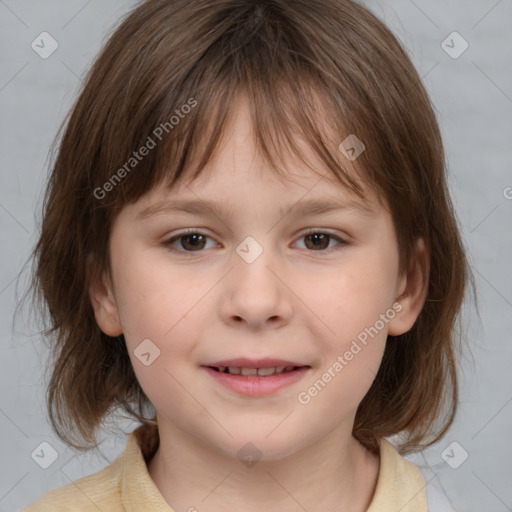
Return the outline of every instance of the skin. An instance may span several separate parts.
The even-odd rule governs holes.
[[[123,333],[138,381],[157,410],[161,446],[147,466],[149,473],[166,501],[176,510],[222,511],[240,509],[249,511],[348,510],[354,512],[367,510],[375,492],[380,458],[367,450],[351,435],[356,409],[371,385],[380,364],[388,334],[399,335],[411,329],[425,301],[426,287],[420,272],[425,257],[422,241],[418,240],[418,264],[406,274],[399,276],[397,239],[390,215],[368,190],[375,211],[370,215],[347,209],[311,216],[296,216],[290,208],[303,200],[332,198],[345,203],[355,198],[325,170],[322,177],[291,157],[287,160],[288,180],[281,180],[258,155],[253,139],[248,107],[242,99],[233,106],[233,120],[214,159],[196,181],[184,180],[172,190],[157,188],[120,212],[111,231],[110,250],[112,272],[93,284],[90,294],[99,327],[111,337]],[[242,397],[218,385],[200,365],[217,360],[246,356],[283,358],[312,366],[300,381],[268,397]],[[398,301],[403,309],[305,406],[296,397],[318,380],[366,327],[370,327]],[[141,220],[136,217],[148,206],[177,199],[210,200],[232,207],[233,217],[164,212]],[[143,339],[149,339],[160,349],[160,356],[145,367],[133,353]],[[235,249],[249,235],[263,248],[263,253],[252,263],[245,262]],[[252,468],[243,465],[236,454],[249,441],[261,452],[261,458]],[[187,227],[207,236],[195,251],[190,237],[174,238]],[[334,236],[325,245],[304,235],[306,227]]]

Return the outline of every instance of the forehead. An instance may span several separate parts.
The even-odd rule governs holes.
[[[378,198],[375,192],[365,181],[362,171],[355,162],[344,161],[340,152],[339,157],[345,171],[353,177],[364,191],[363,198],[359,197],[339,180],[311,148],[310,142],[299,136],[294,140],[305,159],[294,153],[284,145],[277,149],[279,168],[274,167],[262,154],[255,137],[254,122],[249,103],[241,94],[230,108],[228,119],[219,144],[200,174],[195,177],[193,161],[184,175],[172,187],[162,184],[149,192],[144,198],[145,210],[154,205],[162,205],[167,201],[181,199],[182,206],[185,211],[198,212],[201,208],[197,203],[202,200],[208,202],[210,207],[229,216],[229,204],[236,204],[238,196],[263,198],[267,201],[279,204],[286,197],[294,203],[304,203],[296,208],[304,213],[330,211],[342,205],[367,216],[374,214],[378,209]],[[332,144],[336,144],[336,136],[325,122],[324,136]]]
[[[172,189],[162,186],[145,195],[133,207],[136,220],[144,220],[164,215],[188,215],[206,218],[215,218],[235,222],[242,217],[283,219],[289,215],[294,218],[335,215],[342,213],[354,219],[359,219],[372,224],[380,214],[380,205],[375,197],[364,202],[339,183],[326,179],[311,171],[302,173],[295,170],[293,177],[287,176],[285,180],[268,170],[251,173],[251,167],[240,168],[238,173],[233,169],[217,165],[208,176],[203,174],[197,179],[188,183],[181,182]]]

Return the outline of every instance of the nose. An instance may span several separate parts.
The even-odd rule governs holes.
[[[243,253],[234,253],[232,261],[234,266],[226,277],[222,293],[222,300],[220,313],[224,322],[233,326],[239,327],[243,326],[250,329],[257,330],[268,328],[279,328],[289,323],[293,310],[291,299],[293,294],[287,286],[285,275],[277,257],[272,257],[269,250],[265,249],[254,261],[244,257]]]

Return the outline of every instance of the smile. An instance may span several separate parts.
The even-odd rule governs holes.
[[[311,370],[310,366],[287,365],[273,366],[242,366],[232,365],[228,366],[222,365],[209,365],[200,367],[205,370],[211,378],[215,385],[228,390],[237,394],[252,397],[262,397],[276,394],[280,391],[297,383]]]
[[[262,377],[266,377],[278,374],[286,373],[297,369],[298,367],[294,366],[280,367],[266,367],[260,368],[238,367],[234,366],[230,367],[221,366],[216,368],[214,367],[213,369],[223,373],[228,373],[232,375],[239,375],[246,376],[257,375]]]

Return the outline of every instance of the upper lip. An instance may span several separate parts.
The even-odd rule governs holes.
[[[241,358],[237,358],[233,359],[221,360],[205,364],[202,366],[211,367],[229,367],[252,368],[290,367],[291,366],[297,367],[308,366],[297,362],[287,360],[270,358],[257,359]]]

